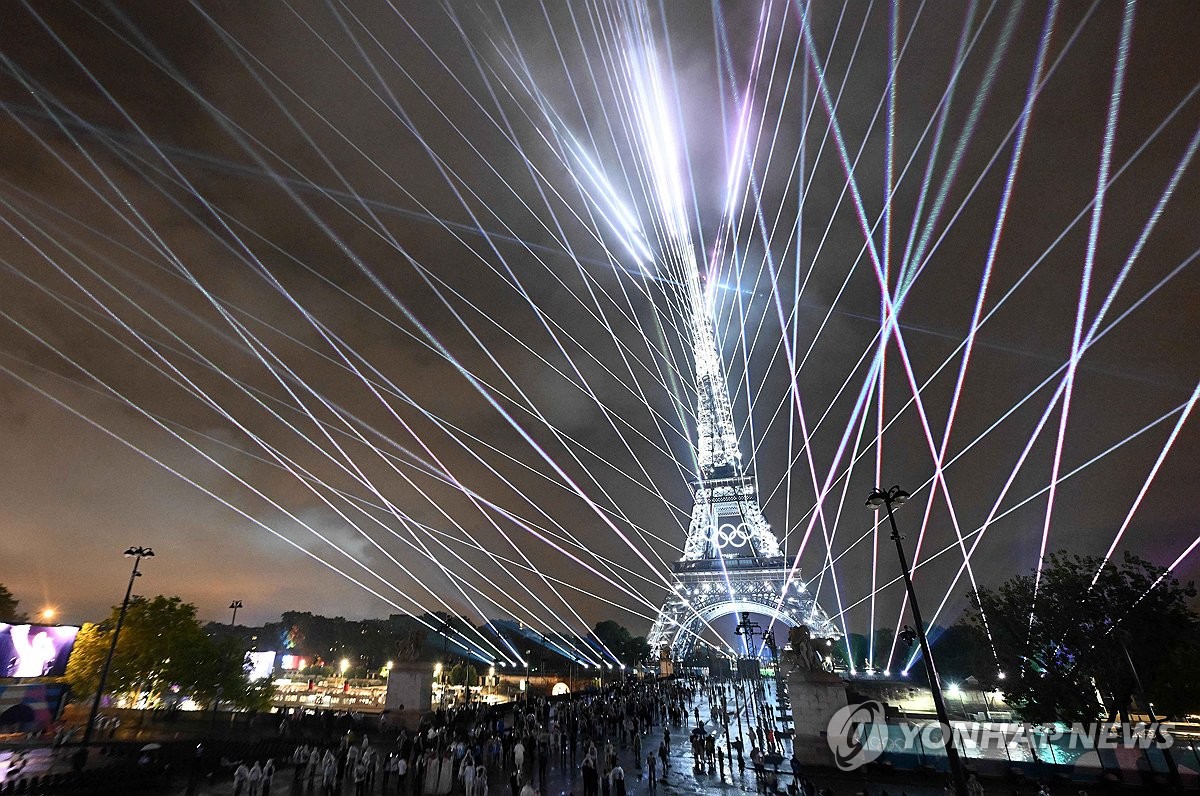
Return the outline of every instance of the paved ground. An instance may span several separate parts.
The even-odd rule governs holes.
[[[759,792],[749,758],[749,751],[756,741],[750,736],[751,728],[771,723],[772,715],[759,716],[753,701],[747,700],[750,690],[744,687],[736,701],[740,710],[734,711],[735,701],[731,694],[726,700],[729,710],[729,740],[735,743],[740,734],[744,742],[746,770],[738,774],[735,755],[729,755],[725,729],[718,716],[711,715],[706,697],[695,701],[701,726],[713,735],[726,754],[724,771],[695,768],[687,736],[696,725],[696,716],[691,712],[684,727],[671,727],[671,752],[665,778],[660,767],[658,781],[652,786],[645,775],[644,760],[646,755],[657,750],[662,734],[662,725],[655,726],[643,739],[641,761],[636,761],[631,748],[618,749],[619,760],[626,773],[627,793],[631,796],[690,796],[694,794],[734,794]],[[19,752],[0,751],[0,781],[70,770],[69,752],[52,753],[50,749],[41,748]],[[941,787],[895,783],[869,783],[862,778],[840,778],[824,775],[812,777],[820,787],[827,787],[840,796],[863,793],[872,795],[941,796]],[[554,760],[548,771],[548,781],[541,790],[542,796],[564,796],[583,793],[582,778],[578,768],[571,766],[569,758],[561,762]],[[291,768],[285,768],[278,773],[269,796],[323,796],[320,787],[309,790],[294,783]],[[200,782],[196,791],[197,796],[226,796],[233,792],[232,782],[226,779],[219,782]],[[784,739],[778,750],[784,757],[779,778],[781,791],[792,782],[788,760],[791,754],[790,742]],[[766,681],[759,700],[775,708],[778,704],[773,682]],[[510,796],[507,782],[496,777],[490,784],[489,796]],[[187,791],[185,778],[176,776],[176,787],[166,790],[172,796],[183,796]],[[993,786],[987,792],[1012,793],[1011,786]],[[347,784],[338,794],[344,796],[354,793],[353,784]],[[382,793],[378,782],[374,794]]]
[[[696,770],[687,739],[688,734],[696,725],[695,714],[689,714],[689,722],[682,728],[671,727],[671,743],[670,764],[664,777],[660,767],[658,781],[652,786],[646,777],[643,757],[657,749],[662,736],[661,725],[653,727],[642,743],[642,766],[638,766],[631,748],[618,749],[619,760],[626,773],[627,793],[631,796],[649,794],[660,796],[690,796],[694,794],[722,794],[757,793],[756,781],[749,759],[749,752],[754,742],[748,733],[760,723],[756,708],[746,703],[747,688],[739,699],[742,738],[744,742],[746,769],[744,773],[737,773],[736,756],[727,757],[723,778],[718,770]],[[861,780],[841,779],[819,776],[813,778],[819,786],[831,788],[835,795],[856,794],[866,792],[874,796],[885,793],[895,796],[940,796],[944,791],[939,787],[888,784],[869,784]],[[584,790],[579,769],[571,767],[569,759],[561,763],[555,759],[548,771],[548,784],[541,789],[542,796],[581,796]],[[276,778],[270,796],[320,796],[320,785],[311,790],[294,785],[291,769],[283,769]],[[723,725],[711,715],[706,698],[695,702],[702,726],[709,732],[715,732],[720,746],[728,753]],[[793,781],[787,761],[791,754],[790,743],[785,740],[779,752],[785,757],[779,779],[780,789]],[[201,796],[232,794],[232,785],[227,781],[210,785],[202,784],[197,792]],[[734,701],[731,697],[726,700],[730,711],[729,738],[734,742],[738,736],[738,712],[734,712]],[[507,782],[494,778],[490,785],[489,796],[510,796]],[[775,707],[777,700],[773,683],[766,681],[761,699]],[[341,794],[354,794],[353,784],[346,784]],[[182,788],[174,792],[183,796]],[[381,793],[377,782],[375,793]]]

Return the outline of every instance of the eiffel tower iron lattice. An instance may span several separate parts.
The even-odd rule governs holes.
[[[815,637],[838,638],[842,635],[798,578],[787,584],[788,567],[778,542],[759,506],[756,481],[743,470],[722,362],[716,343],[710,297],[697,281],[690,289],[692,309],[691,328],[697,390],[697,462],[700,479],[693,483],[694,503],[682,559],[672,565],[673,587],[647,637],[650,648],[661,655],[664,651],[675,661],[690,657],[699,639],[701,627],[719,616],[743,612],[759,613],[788,626],[807,625]]]

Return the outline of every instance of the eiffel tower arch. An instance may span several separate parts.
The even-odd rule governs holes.
[[[789,566],[760,508],[755,480],[743,471],[721,359],[716,346],[712,317],[705,292],[696,284],[691,292],[693,345],[697,391],[697,461],[700,477],[693,485],[693,508],[682,558],[672,565],[673,587],[646,638],[652,650],[660,653],[665,649],[673,660],[689,659],[709,621],[725,615],[746,612],[764,615],[791,628],[805,623],[816,637],[840,638],[842,634],[810,594],[807,583],[797,577],[788,582]]]

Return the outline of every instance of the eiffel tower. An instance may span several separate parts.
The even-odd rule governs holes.
[[[718,617],[733,613],[750,612],[767,616],[787,626],[807,624],[815,637],[839,638],[841,634],[810,594],[805,583],[797,578],[787,585],[788,567],[775,536],[761,512],[755,479],[745,473],[742,465],[721,358],[717,348],[710,299],[698,283],[692,286],[691,328],[697,389],[697,461],[700,479],[693,483],[694,503],[682,559],[672,565],[674,585],[646,639],[652,651],[667,651],[673,661],[689,659],[704,625]]]

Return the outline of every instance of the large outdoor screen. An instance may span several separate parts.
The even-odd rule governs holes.
[[[0,677],[63,676],[79,627],[70,626],[12,625],[0,622]]]
[[[273,651],[251,651],[246,653],[246,667],[249,680],[254,681],[269,678],[273,672],[276,653]]]

